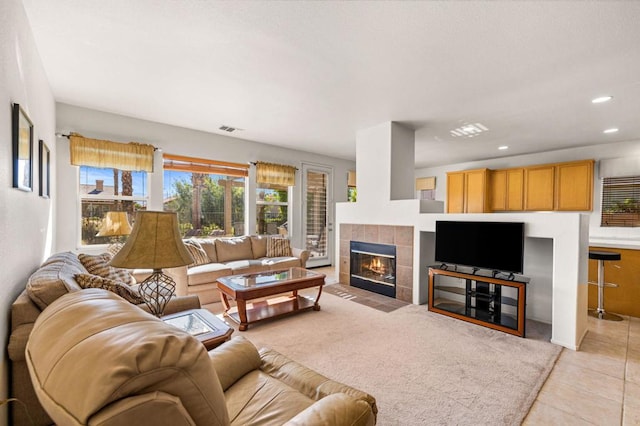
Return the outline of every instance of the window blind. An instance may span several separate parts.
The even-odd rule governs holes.
[[[629,177],[613,177],[603,178],[602,197],[602,206],[601,227],[640,227],[640,176],[631,176]]]
[[[163,154],[163,166],[164,170],[171,170],[196,173],[200,173],[222,175],[237,177],[247,177],[249,165],[227,162],[168,154]]]

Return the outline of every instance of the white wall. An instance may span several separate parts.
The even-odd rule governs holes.
[[[0,339],[3,348],[0,352],[0,401],[8,396],[8,362],[5,348],[8,342],[11,304],[24,288],[27,278],[50,253],[53,239],[52,229],[53,213],[52,206],[55,199],[56,187],[55,177],[51,181],[52,200],[38,197],[38,139],[44,140],[50,148],[53,160],[51,173],[55,176],[55,102],[37,51],[26,15],[20,0],[1,0],[0,5],[0,224],[0,270],[2,274],[0,297]],[[24,108],[34,125],[33,176],[34,192],[26,192],[12,188],[12,138],[11,111],[12,103],[18,103]],[[7,409],[4,405],[0,410],[0,424],[7,424]]]
[[[76,132],[88,137],[124,142],[133,141],[152,144],[166,153],[241,163],[264,161],[292,165],[299,169],[296,176],[296,185],[293,190],[293,212],[289,221],[292,244],[297,247],[302,247],[302,210],[301,206],[302,194],[302,163],[326,166],[333,170],[333,193],[334,201],[347,201],[347,171],[355,168],[355,162],[301,151],[291,150],[245,140],[142,120],[59,103],[57,107],[57,130],[62,133]],[[67,138],[58,138],[58,179],[61,190],[58,199],[58,219],[56,223],[59,237],[56,242],[56,251],[74,250],[78,248],[79,207],[77,198],[78,178],[78,168],[69,164],[69,144]],[[161,154],[157,153],[156,172],[150,174],[150,208],[162,209],[162,169],[159,160]],[[255,231],[255,197],[249,197],[247,208],[249,215],[249,232]],[[255,194],[255,186],[253,176],[254,168],[250,167],[249,194]],[[331,216],[333,220],[334,212],[332,208]]]
[[[626,142],[596,145],[532,154],[507,157],[420,169],[415,169],[415,177],[436,176],[436,199],[446,201],[446,172],[450,171],[481,168],[499,169],[513,167],[588,159],[595,159],[593,210],[590,214],[589,227],[590,241],[600,244],[604,243],[622,247],[640,248],[640,228],[622,228],[600,227],[601,203],[601,180],[598,172],[599,160],[605,159],[627,157],[640,157],[640,141],[630,141]]]

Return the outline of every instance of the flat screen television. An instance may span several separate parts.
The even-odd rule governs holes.
[[[504,272],[517,273],[523,273],[524,237],[524,223],[517,222],[436,221],[435,246],[435,260],[440,263],[459,265]]]

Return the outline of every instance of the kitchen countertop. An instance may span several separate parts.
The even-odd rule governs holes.
[[[625,249],[640,250],[640,239],[636,238],[632,239],[612,238],[609,238],[589,237],[589,245],[596,247],[603,247]]]

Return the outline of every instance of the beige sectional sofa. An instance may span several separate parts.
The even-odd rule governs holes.
[[[206,254],[208,262],[187,267],[173,268],[170,271],[175,280],[181,283],[178,288],[187,290],[179,294],[198,295],[201,305],[207,305],[213,303],[220,303],[219,307],[220,311],[222,308],[216,281],[219,277],[238,274],[252,273],[297,267],[304,267],[309,257],[309,251],[290,247],[290,255],[278,256],[268,256],[267,244],[270,237],[254,235],[230,238],[192,238],[184,241],[188,244],[192,244],[202,249]]]
[[[54,254],[39,267],[31,276],[26,284],[26,288],[13,303],[11,309],[11,332],[8,347],[8,353],[11,364],[11,378],[10,395],[25,403],[33,424],[29,420],[22,405],[11,404],[12,425],[50,425],[52,421],[43,409],[37,399],[30,379],[25,360],[25,350],[32,329],[41,312],[61,296],[83,290],[73,277],[77,274],[87,274],[88,272],[78,258],[77,253],[67,252]],[[195,296],[177,296],[170,301],[165,310],[165,314],[200,308],[199,299]],[[147,306],[143,304],[138,306],[143,310],[148,311]],[[73,322],[69,327],[74,327]]]

